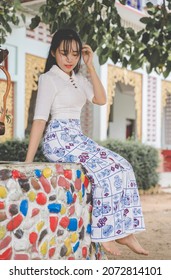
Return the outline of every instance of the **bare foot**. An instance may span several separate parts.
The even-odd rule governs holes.
[[[121,255],[121,253],[119,249],[117,247],[115,241],[109,241],[107,242],[103,242],[101,243],[105,250],[110,253],[117,256]]]
[[[133,234],[131,234],[123,238],[115,240],[118,243],[122,245],[126,245],[128,247],[134,252],[138,254],[147,255],[150,253],[144,249],[140,244],[136,238]]]

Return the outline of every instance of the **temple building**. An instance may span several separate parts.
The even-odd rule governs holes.
[[[103,106],[98,106],[88,103],[84,106],[81,117],[83,132],[95,140],[115,139],[124,140],[131,138],[153,146],[157,148],[161,157],[161,162],[160,171],[169,175],[171,171],[171,75],[166,79],[153,72],[149,74],[143,69],[139,69],[135,71],[123,68],[119,64],[115,64],[109,59],[105,64],[100,66],[97,59],[96,55],[94,61],[98,74],[102,81],[107,93],[107,104]],[[11,122],[7,123],[7,127],[5,135],[0,137],[0,142],[16,138],[22,139],[29,135],[33,116],[37,90],[38,77],[44,71],[45,61],[47,57],[51,36],[46,25],[41,23],[34,31],[29,29],[30,19],[35,15],[31,12],[37,10],[46,1],[38,0],[32,1],[22,1],[28,12],[27,22],[17,27],[13,27],[13,32],[8,38],[3,48],[7,48],[9,52],[8,58],[5,62],[7,68],[10,73],[12,82],[11,89],[7,104],[8,112],[12,115]],[[137,31],[141,29],[143,25],[139,20],[145,13],[145,0],[133,0],[127,1],[127,5],[121,5],[120,2],[115,2],[122,20],[122,24],[133,28]],[[5,90],[6,82],[2,74],[0,74],[0,88],[1,94]],[[88,76],[86,69],[83,64],[81,71]],[[0,101],[1,103],[2,94],[0,95]],[[161,2],[156,0],[155,2]]]

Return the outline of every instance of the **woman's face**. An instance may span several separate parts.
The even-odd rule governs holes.
[[[55,55],[57,65],[63,70],[66,74],[71,75],[72,71],[76,66],[80,58],[80,56],[78,44],[75,40],[72,40],[69,44],[69,48],[66,49],[64,42],[65,41],[62,41],[59,47],[58,49],[57,47],[56,53],[53,53],[54,57]]]

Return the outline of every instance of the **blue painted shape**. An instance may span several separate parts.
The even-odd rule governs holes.
[[[73,252],[75,253],[77,250],[80,244],[79,240],[73,247]]]
[[[40,178],[42,174],[41,170],[37,169],[35,169],[34,172],[37,177]]]
[[[76,231],[78,227],[78,223],[76,218],[71,218],[69,222],[68,229],[70,231]]]
[[[27,215],[28,209],[28,200],[22,200],[20,204],[20,211],[25,217]]]
[[[81,176],[81,171],[80,170],[76,170],[76,174],[77,178],[80,178]]]
[[[85,188],[83,183],[82,185],[82,197],[84,197],[85,193]]]
[[[68,190],[66,194],[67,198],[67,204],[71,204],[73,201],[72,193],[69,191]]]
[[[53,204],[49,204],[48,207],[50,213],[59,213],[61,211],[62,205],[61,204],[51,203]]]
[[[88,223],[86,232],[90,234],[91,232],[91,224],[89,224]]]

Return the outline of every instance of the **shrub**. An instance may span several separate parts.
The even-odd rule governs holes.
[[[28,139],[26,139],[21,141],[19,140],[15,140],[7,141],[3,143],[0,143],[0,160],[3,161],[17,161],[21,162],[25,161],[25,159],[28,147]],[[41,146],[40,145],[35,156],[34,161],[37,162],[43,162],[47,161],[43,155],[41,148]]]
[[[148,189],[153,186],[154,186],[158,183],[159,177],[157,172],[157,168],[159,163],[159,158],[157,149],[151,146],[143,144],[139,142],[136,142],[131,140],[122,142],[123,141],[113,140],[107,140],[100,143],[103,146],[119,154],[129,161],[132,166],[134,170],[139,190],[140,189],[144,189],[144,190]]]
[[[100,142],[101,145],[121,155],[130,162],[134,170],[137,181],[138,187],[141,189],[149,189],[150,187],[155,186],[158,182],[158,176],[157,169],[159,161],[157,149],[154,148],[148,145],[145,145],[138,142],[132,141],[127,141],[123,142],[114,140],[108,140],[106,141]],[[21,162],[25,160],[27,150],[28,146],[28,139],[21,141],[17,140],[7,141],[3,143],[0,143],[0,161],[19,161]],[[35,162],[45,162],[47,161],[43,155],[41,148],[39,145],[36,155],[34,159]]]

